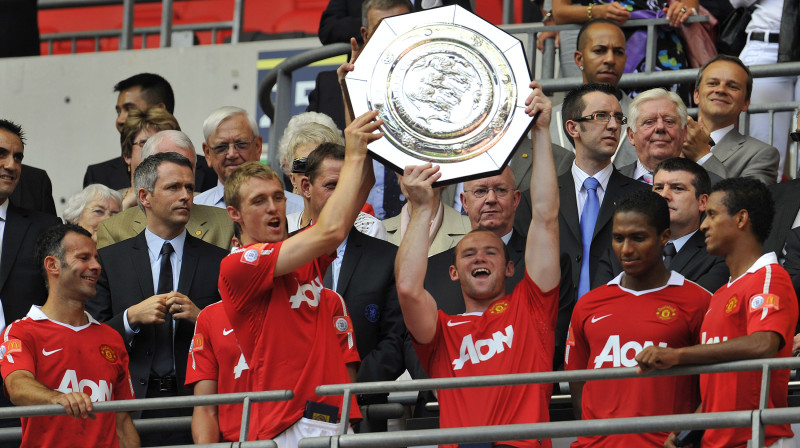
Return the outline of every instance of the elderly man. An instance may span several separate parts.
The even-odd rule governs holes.
[[[191,235],[224,249],[230,249],[233,235],[233,223],[228,217],[226,212],[216,207],[201,205],[195,205],[186,226]],[[146,217],[140,207],[132,207],[99,224],[97,231],[98,248],[102,248],[138,235],[146,226]],[[141,158],[145,158],[156,153],[175,152],[182,155],[190,161],[193,172],[195,168],[195,151],[190,139],[182,131],[161,131],[148,139],[142,151]]]
[[[136,170],[134,179],[139,205],[146,215],[146,228],[134,237],[101,249],[100,254],[102,267],[96,296],[87,303],[87,308],[98,320],[106,321],[123,336],[130,353],[130,371],[137,399],[191,394],[184,386],[188,352],[197,316],[202,308],[220,299],[215,280],[219,274],[219,263],[227,255],[227,251],[192,236],[187,232],[186,225],[191,215],[194,177],[191,164],[187,158],[173,152],[162,152],[145,158]],[[144,411],[143,416],[147,418],[181,415],[184,411],[166,410]],[[182,439],[178,436],[173,442],[192,441],[187,436]],[[161,438],[150,438],[149,442],[161,441]]]
[[[628,110],[631,100],[624,92],[617,87],[627,59],[625,35],[617,24],[609,20],[601,19],[596,19],[585,23],[579,31],[577,49],[574,54],[574,60],[582,75],[584,84],[593,83],[606,84],[616,89],[615,95],[621,103],[623,110]],[[575,148],[568,138],[564,128],[564,120],[562,112],[563,103],[554,107],[550,130],[554,143],[574,152]],[[635,152],[626,132],[627,125],[622,125],[622,131],[616,154],[612,158],[616,167],[620,167],[635,162]]]
[[[620,173],[644,183],[653,185],[653,174],[658,163],[671,158],[683,156],[702,165],[709,173],[713,184],[727,176],[727,171],[721,162],[710,152],[707,135],[699,124],[687,116],[686,106],[677,94],[660,88],[656,88],[641,93],[632,101],[628,109],[628,137],[635,147],[637,157],[636,161],[619,169]],[[693,138],[687,140],[688,134]]]
[[[699,118],[710,133],[712,144],[711,152],[720,160],[727,170],[728,177],[752,177],[760,180],[769,186],[777,182],[780,154],[776,148],[755,138],[743,136],[736,128],[740,114],[749,107],[752,90],[752,74],[739,58],[726,55],[718,55],[703,66],[698,73],[695,86],[694,99],[699,108]]]
[[[240,165],[248,161],[259,161],[262,150],[262,138],[258,131],[258,127],[254,119],[243,109],[231,106],[224,106],[211,113],[206,119],[203,124],[204,141],[202,145],[206,160],[217,175],[217,185],[213,188],[205,191],[194,198],[194,204],[212,206],[226,209],[224,198],[224,184],[230,174]],[[304,204],[298,196],[287,196],[287,213],[293,213],[302,210]]]

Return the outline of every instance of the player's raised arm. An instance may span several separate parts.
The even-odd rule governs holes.
[[[559,205],[558,188],[551,146],[549,128],[552,109],[552,104],[542,91],[541,86],[535,82],[531,82],[530,86],[533,90],[526,101],[526,112],[531,116],[537,117],[532,128],[533,153],[531,179],[530,184],[532,217],[528,232],[525,255],[526,270],[531,279],[544,291],[548,291],[559,284],[560,274],[559,251],[558,216]]]
[[[411,217],[406,231],[398,250],[395,262],[395,274],[398,297],[407,329],[418,343],[425,344],[431,341],[435,335],[437,319],[437,306],[435,300],[424,288],[424,280],[427,268],[427,257],[429,246],[428,236],[430,223],[439,205],[431,185],[441,176],[438,166],[426,165],[405,167],[403,182],[411,208]]]
[[[369,111],[355,119],[345,130],[346,151],[344,161],[336,188],[322,210],[316,223],[310,228],[286,240],[279,254],[275,270],[276,277],[293,271],[324,253],[332,253],[345,238],[352,227],[359,212],[365,204],[369,192],[375,181],[372,165],[372,160],[367,153],[367,144],[382,137],[384,133],[376,132],[383,123],[376,111]]]

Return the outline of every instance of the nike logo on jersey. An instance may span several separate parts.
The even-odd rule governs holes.
[[[448,320],[447,325],[448,327],[452,327],[468,323],[470,323],[470,321],[454,322]]]
[[[227,330],[229,329],[223,329],[223,335],[226,336],[233,332],[233,329]]]
[[[604,316],[599,317],[595,317],[593,316],[591,320],[592,323],[595,323],[599,321],[612,315],[613,314],[609,314]]]
[[[42,354],[45,356],[49,356],[53,354],[62,350],[64,349],[62,348],[57,349],[50,351],[46,351],[43,347],[42,352]]]

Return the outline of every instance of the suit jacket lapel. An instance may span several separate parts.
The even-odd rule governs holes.
[[[132,247],[133,250],[131,256],[132,263],[143,295],[142,299],[149,298],[155,294],[154,287],[154,281],[151,269],[147,243],[145,237],[144,232],[140,232],[136,238]]]
[[[712,152],[723,164],[728,158],[730,158],[743,143],[745,139],[737,130],[735,127],[725,135],[720,142],[719,142],[713,147]]]
[[[340,295],[344,295],[358,263],[362,252],[361,248],[364,236],[354,227],[350,231],[348,238],[345,251],[339,272],[339,276],[336,290]]]
[[[785,194],[776,205],[776,213],[773,225],[773,232],[775,232],[775,238],[769,238],[768,241],[774,241],[781,246],[779,247],[764,248],[770,250],[775,250],[778,256],[782,258],[782,253],[786,240],[788,234],[800,208],[800,194]]]
[[[516,267],[523,257],[525,252],[526,240],[520,233],[513,229],[512,230],[512,234],[508,244],[510,258]]]
[[[179,276],[178,291],[188,296],[190,295],[191,286],[193,282],[198,262],[198,258],[195,252],[195,246],[197,242],[194,238],[187,234],[184,246]]]
[[[27,213],[22,209],[18,209],[9,203],[4,231],[0,256],[0,290],[4,287],[15,261],[25,234],[31,223]]]
[[[570,171],[558,177],[558,181],[560,201],[560,208],[559,213],[563,216],[568,228],[572,233],[575,239],[579,242],[581,241],[580,224],[579,224],[574,180]]]
[[[611,219],[613,215],[614,207],[616,198],[620,196],[625,190],[627,185],[634,180],[620,174],[615,168],[610,177],[598,215],[598,218],[595,225],[592,240],[596,237],[598,233]]]
[[[704,247],[704,234],[698,229],[675,256],[671,263],[670,270],[677,271],[679,272],[686,267],[689,263]]]

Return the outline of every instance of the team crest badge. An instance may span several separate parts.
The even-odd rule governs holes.
[[[378,322],[380,315],[380,307],[376,304],[368,304],[364,310],[365,317],[369,322],[374,323]]]
[[[117,361],[117,355],[114,349],[108,345],[104,344],[99,347],[100,354],[109,362],[113,363]]]
[[[677,309],[670,305],[665,305],[660,307],[656,311],[657,318],[663,321],[669,321],[674,319],[677,315]]]
[[[725,306],[725,311],[728,315],[732,313],[738,309],[739,302],[736,296],[732,296],[729,300]]]
[[[505,300],[500,300],[502,301],[497,302],[490,307],[489,309],[489,313],[492,314],[499,314],[505,312],[508,308],[509,307],[509,303]]]
[[[334,326],[337,332],[337,334],[341,334],[350,333],[352,328],[352,324],[350,318],[347,316],[334,316]]]
[[[190,352],[203,350],[204,346],[203,335],[201,334],[195,334],[192,340],[190,348]]]

